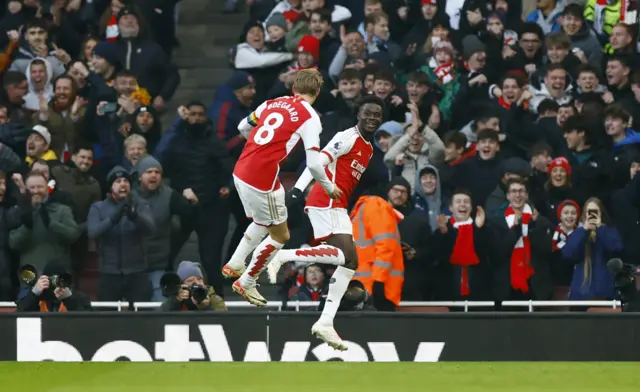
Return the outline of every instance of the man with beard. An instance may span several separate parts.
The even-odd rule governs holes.
[[[267,266],[270,279],[274,284],[280,266],[285,262],[298,261],[312,264],[316,263],[333,264],[338,266],[332,277],[326,302],[320,320],[314,324],[311,333],[337,350],[346,350],[347,347],[335,331],[333,321],[341,300],[358,266],[358,256],[354,242],[352,224],[347,211],[348,201],[373,155],[373,148],[371,144],[375,132],[382,122],[384,107],[383,100],[374,96],[367,96],[360,101],[357,118],[359,123],[354,127],[338,133],[334,137],[322,151],[322,163],[330,180],[343,191],[337,199],[332,199],[318,182],[314,184],[307,200],[305,209],[309,217],[316,241],[324,241],[321,245],[309,248],[280,250]],[[311,171],[306,168],[289,195],[289,201],[300,201],[303,197],[303,193],[313,179]]]
[[[164,172],[171,181],[171,187],[196,206],[191,217],[181,219],[181,231],[172,238],[171,261],[175,258],[194,230],[198,236],[200,261],[210,282],[218,294],[222,295],[221,257],[223,241],[228,227],[218,223],[221,208],[225,205],[219,202],[229,196],[233,163],[223,142],[215,135],[211,121],[206,117],[205,105],[198,102],[192,102],[179,108],[178,113],[181,119],[167,149],[162,153]]]
[[[59,158],[60,156],[65,163],[68,159],[69,151],[73,151],[76,145],[83,136],[83,119],[84,111],[82,98],[77,96],[77,87],[74,80],[70,76],[62,75],[55,80],[54,85],[54,95],[52,101],[45,105],[40,106],[39,111],[35,119],[37,123],[46,126],[51,134],[51,148]]]
[[[41,125],[35,125],[31,130],[26,142],[26,162],[30,167],[35,160],[57,161],[57,156],[54,151],[50,149],[51,139],[51,135],[47,128]]]
[[[100,275],[98,295],[98,301],[119,301],[125,298],[131,302],[141,302],[148,301],[151,296],[151,286],[149,282],[147,271],[147,256],[144,251],[144,236],[154,232],[156,228],[150,208],[147,202],[131,194],[131,185],[128,172],[120,166],[115,166],[109,173],[107,177],[109,192],[106,199],[93,204],[90,209],[88,220],[88,237],[96,242],[100,264]]]
[[[160,280],[165,271],[174,269],[170,260],[171,244],[172,218],[176,215],[189,218],[193,208],[187,200],[173,189],[162,183],[162,165],[154,158],[150,156],[145,156],[137,163],[136,172],[140,184],[134,191],[134,195],[146,201],[150,206],[156,228],[153,232],[144,235],[144,248],[148,261],[149,280],[152,286],[152,301],[159,302],[164,302]]]
[[[152,106],[157,110],[162,111],[167,101],[172,97],[180,81],[180,77],[175,67],[169,60],[162,48],[155,41],[140,36],[139,17],[133,7],[125,7],[119,13],[117,18],[120,35],[114,45],[117,56],[124,68],[135,74],[141,87],[145,87],[153,98]]]
[[[42,110],[48,103],[54,95],[53,88],[51,83],[52,77],[51,67],[47,60],[40,58],[36,58],[29,63],[26,73],[29,84],[29,92],[24,98],[24,108],[33,111]]]
[[[78,240],[72,245],[71,250],[72,271],[77,274],[84,267],[87,257],[88,246],[87,227],[87,219],[91,205],[101,200],[102,196],[100,185],[96,179],[89,173],[92,167],[94,154],[92,147],[84,145],[78,145],[72,152],[71,159],[64,164],[55,166],[51,169],[51,173],[56,180],[56,188],[61,191],[69,194],[73,202],[73,211],[74,217],[82,233]]]
[[[38,172],[31,172],[26,179],[26,192],[21,195],[17,208],[20,218],[20,225],[9,233],[9,246],[20,254],[20,266],[32,264],[37,270],[42,271],[45,266],[45,262],[53,258],[60,259],[66,269],[70,267],[69,247],[80,236],[80,231],[73,217],[72,211],[69,207],[50,200],[46,177]]]

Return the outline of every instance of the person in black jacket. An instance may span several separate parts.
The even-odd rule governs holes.
[[[193,102],[179,108],[180,122],[168,148],[164,155],[163,166],[173,188],[196,206],[194,213],[190,219],[181,219],[181,232],[173,237],[170,260],[174,260],[184,244],[194,230],[198,234],[200,260],[211,283],[217,293],[222,294],[221,258],[222,246],[227,230],[226,225],[220,225],[219,219],[220,209],[225,205],[219,201],[229,196],[233,163],[223,141],[218,138],[213,129],[212,123],[206,116],[206,108],[202,103]]]
[[[119,12],[117,19],[120,36],[114,44],[117,55],[123,68],[135,74],[141,87],[146,88],[153,99],[153,107],[159,111],[163,110],[166,102],[173,96],[180,82],[180,76],[175,66],[171,63],[162,47],[152,40],[144,37],[140,33],[139,17],[134,8],[126,7]]]
[[[55,280],[66,275],[70,276],[64,268],[55,261],[47,263],[41,274],[34,283],[32,288],[21,298],[17,301],[17,312],[59,312],[82,311],[91,311],[92,307],[88,297],[84,294],[71,288],[68,284],[72,282],[58,283],[58,286],[54,286]]]

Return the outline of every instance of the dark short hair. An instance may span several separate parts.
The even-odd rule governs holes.
[[[622,119],[624,122],[628,122],[631,116],[629,114],[620,104],[613,104],[606,107],[606,108],[604,112],[604,117],[610,117]]]
[[[331,11],[328,10],[324,8],[320,8],[322,9],[318,9],[311,11],[310,15],[316,14],[319,15],[321,21],[324,22],[331,23],[332,19]]]
[[[89,144],[82,144],[74,146],[74,147],[72,151],[72,155],[74,155],[78,153],[82,150],[87,150],[92,152],[93,153],[95,152],[93,146],[92,146]]]
[[[538,115],[539,114],[544,113],[548,111],[552,111],[557,112],[559,109],[559,104],[555,101],[551,99],[543,99],[545,100],[541,101],[537,108]]]
[[[531,157],[541,155],[546,153],[546,154],[550,156],[553,154],[553,150],[551,146],[546,143],[542,142],[535,144],[532,148],[531,153]]]
[[[360,71],[357,70],[353,68],[348,68],[342,70],[339,76],[339,81],[346,80],[356,80],[354,79],[360,80],[362,79]]]
[[[374,80],[382,80],[387,81],[395,85],[396,83],[396,79],[394,74],[391,70],[384,69],[379,71],[375,74],[375,76]]]
[[[16,85],[28,80],[25,74],[21,72],[17,71],[7,71],[4,75],[2,79],[2,83],[5,87],[11,85]]]
[[[507,190],[507,193],[510,189],[511,185],[515,184],[522,185],[528,193],[528,190],[529,192],[527,181],[521,178],[513,177],[508,179],[505,185],[505,189]]]
[[[455,188],[451,195],[451,199],[453,200],[453,197],[457,195],[463,195],[467,196],[471,199],[472,199],[472,195],[470,191],[468,189],[464,188]]]
[[[499,142],[499,138],[498,134],[499,133],[494,130],[490,129],[483,129],[477,132],[477,141],[479,142],[483,140],[489,139],[493,141]]]
[[[370,94],[369,95],[365,95],[358,100],[357,104],[358,112],[364,105],[369,104],[374,104],[380,106],[383,111],[384,111],[385,107],[384,101],[380,98],[374,95]]]
[[[465,134],[456,130],[451,130],[444,135],[443,140],[443,144],[446,146],[450,144],[454,144],[456,148],[465,148],[468,140]]]

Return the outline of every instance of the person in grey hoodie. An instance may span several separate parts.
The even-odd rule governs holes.
[[[432,164],[437,165],[444,162],[444,154],[445,148],[443,143],[435,131],[425,125],[421,132],[418,131],[421,124],[417,123],[412,123],[407,129],[404,135],[395,141],[384,156],[385,163],[394,171],[393,175],[400,175],[404,178],[415,188],[418,184],[419,179],[418,175],[421,168],[428,164]]]
[[[107,176],[107,181],[110,191],[105,200],[94,203],[91,207],[88,218],[88,237],[96,241],[99,259],[99,267],[100,275],[98,297],[98,301],[117,301],[125,299],[131,302],[148,301],[151,295],[151,286],[148,279],[147,269],[148,265],[143,242],[144,236],[154,232],[156,227],[149,204],[131,193],[131,186],[129,174],[123,167],[115,166]]]
[[[423,211],[429,215],[429,219],[430,227],[433,233],[438,228],[437,219],[440,214],[450,215],[448,208],[449,204],[448,198],[442,194],[439,173],[437,169],[432,165],[427,165],[419,171],[419,184],[415,187],[414,203],[414,207]]]
[[[602,63],[603,49],[594,31],[586,24],[583,16],[584,12],[583,7],[578,4],[573,3],[566,6],[563,12],[562,25],[562,30],[570,37],[572,52],[580,59],[583,64],[592,64],[596,67],[600,67]]]
[[[190,216],[192,206],[184,197],[168,186],[162,183],[162,166],[153,156],[146,156],[138,161],[135,172],[139,181],[139,185],[133,192],[134,197],[144,200],[149,204],[156,228],[153,232],[145,235],[143,243],[145,253],[147,257],[149,278],[152,286],[152,302],[162,302],[164,298],[160,284],[160,280],[165,271],[172,270],[172,260],[170,260],[172,224],[174,215],[185,216]]]

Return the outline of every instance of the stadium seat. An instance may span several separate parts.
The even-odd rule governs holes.
[[[450,311],[448,307],[426,306],[411,306],[407,307],[402,307],[398,308],[399,313],[400,312],[448,312]]]
[[[607,308],[596,307],[592,307],[587,309],[587,312],[594,312],[611,313],[615,313],[622,312],[622,309],[620,308],[611,308],[607,307]]]

